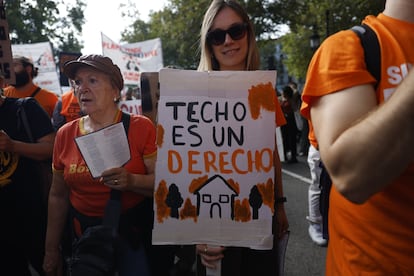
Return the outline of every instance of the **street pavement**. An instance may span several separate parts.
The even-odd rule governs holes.
[[[285,263],[285,276],[320,276],[325,274],[325,267],[326,247],[321,247],[313,243],[308,234],[308,223],[306,219],[308,212],[308,188],[310,180],[310,173],[307,164],[306,157],[298,157],[298,163],[289,164],[287,163],[282,163],[282,176],[284,195],[288,198],[285,204],[285,208],[289,222],[290,234],[286,252]]]

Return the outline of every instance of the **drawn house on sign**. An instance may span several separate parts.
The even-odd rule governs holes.
[[[206,182],[201,184],[194,192],[197,197],[197,214],[198,216],[214,218],[226,218],[234,220],[234,200],[238,193],[236,187],[234,187],[221,176],[219,175],[215,175],[207,180]]]

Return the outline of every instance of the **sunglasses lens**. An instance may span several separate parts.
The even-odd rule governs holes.
[[[216,29],[216,30],[209,32],[207,36],[207,40],[210,44],[215,45],[220,45],[224,43],[225,42],[226,34],[229,34],[232,39],[234,40],[238,40],[242,39],[245,35],[247,30],[247,28],[246,24],[238,24],[231,27],[227,30]]]
[[[220,45],[224,43],[226,34],[226,31],[220,30],[217,30],[210,32],[207,37],[209,42],[214,45]]]
[[[245,25],[239,24],[241,25],[238,25],[234,26],[227,30],[227,32],[233,40],[239,40],[244,37],[245,33],[246,33],[246,29]]]

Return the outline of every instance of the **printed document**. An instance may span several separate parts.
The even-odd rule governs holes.
[[[90,171],[93,178],[97,178],[101,176],[102,172],[108,169],[113,168],[121,167],[130,160],[130,153],[129,146],[123,123],[121,122],[91,133],[75,138],[78,147]]]

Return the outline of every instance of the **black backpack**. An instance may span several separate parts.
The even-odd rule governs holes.
[[[375,89],[376,89],[381,79],[381,51],[377,36],[375,32],[366,24],[362,24],[351,28],[359,37],[364,51],[365,62],[368,70],[371,74],[376,80]],[[329,198],[332,182],[328,172],[321,161],[321,167],[320,184],[319,186],[321,190],[320,199],[320,210],[322,218],[322,231],[324,239],[329,239],[328,226],[328,220]]]

